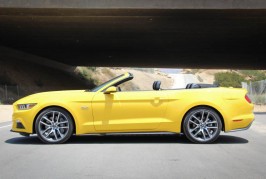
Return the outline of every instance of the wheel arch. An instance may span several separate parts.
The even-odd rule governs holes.
[[[73,129],[73,134],[77,133],[76,132],[76,124],[74,116],[72,115],[70,111],[65,108],[61,106],[55,105],[50,105],[52,106],[47,106],[43,108],[35,115],[32,128],[33,133],[36,133],[35,126],[36,121],[38,116],[39,116],[40,113],[49,108],[53,108],[53,107],[62,109],[63,110],[67,112],[70,116],[72,120],[74,125],[73,127],[74,131]]]
[[[209,108],[213,110],[218,114],[221,119],[222,125],[222,131],[226,130],[225,129],[224,117],[222,116],[221,112],[212,106],[206,105],[199,105],[195,106],[189,109],[185,114],[182,119],[180,129],[181,127],[181,133],[185,132],[183,130],[183,123],[185,118],[190,111],[196,108],[200,107],[204,107]]]

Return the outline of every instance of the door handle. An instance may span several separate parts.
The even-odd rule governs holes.
[[[167,97],[155,97],[154,100],[163,100],[167,99]]]
[[[159,103],[160,101],[160,97],[155,97],[154,99],[154,103]]]

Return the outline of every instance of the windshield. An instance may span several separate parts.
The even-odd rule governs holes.
[[[119,78],[123,76],[123,74],[121,75],[116,77],[100,85],[96,87],[89,91],[96,92],[97,91],[109,83],[111,83]]]

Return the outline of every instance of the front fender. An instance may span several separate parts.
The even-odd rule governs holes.
[[[32,113],[34,116],[34,120],[32,124],[32,133],[34,130],[33,131],[35,123],[35,122],[37,118],[38,115],[44,110],[51,107],[57,107],[62,108],[68,112],[69,112],[72,117],[76,127],[76,131],[79,131],[80,127],[79,123],[77,121],[76,123],[77,116],[76,112],[71,108],[70,109],[69,105],[67,105],[68,103],[60,101],[48,101],[50,102],[43,103],[37,106],[38,108]]]

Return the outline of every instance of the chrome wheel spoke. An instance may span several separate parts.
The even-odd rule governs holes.
[[[196,128],[190,130],[190,133],[194,132],[198,127],[199,129],[199,126],[194,127]]]
[[[191,121],[188,121],[198,126],[198,124],[193,121],[189,120]]]
[[[68,121],[64,121],[62,122],[58,122],[58,124],[61,124],[68,123]]]
[[[52,121],[55,122],[55,118],[54,120],[55,116],[55,112],[53,110]]]
[[[66,129],[70,128],[67,126],[61,126],[63,127],[59,126],[57,127],[59,128]]]
[[[205,129],[205,130],[207,133],[210,139],[212,136],[209,132],[208,129]]]
[[[206,109],[204,110],[197,110],[192,113],[186,125],[189,133],[192,138],[197,141],[208,141],[214,138],[217,133],[219,128],[218,125],[219,124],[216,115],[215,115],[210,111]]]
[[[207,124],[213,124],[218,122],[216,121],[212,121],[210,122],[205,123]]]
[[[201,122],[203,122],[204,116],[204,109],[202,112],[201,120],[200,118]]]
[[[50,124],[52,124],[52,121],[46,117],[44,115],[43,119],[46,119],[44,120],[49,121]]]
[[[59,129],[56,129],[61,138],[63,138],[63,136]]]
[[[198,121],[200,124],[200,121],[196,116],[192,115],[192,117]]]
[[[43,131],[42,134],[43,136],[44,134],[44,133],[48,131],[48,130],[52,128],[50,127],[49,127]]]
[[[57,135],[55,130],[53,130],[54,135],[56,140],[58,140]]]
[[[205,120],[205,122],[206,124],[208,120],[209,122],[209,116],[210,112],[208,112]]]
[[[46,126],[50,127],[51,126],[42,121],[40,121],[40,123]]]
[[[45,136],[46,138],[54,131],[52,130],[46,135]]]
[[[217,129],[219,127],[215,126],[210,126],[212,127],[207,127],[205,128],[212,129]]]
[[[205,135],[204,130],[200,131],[202,132],[204,139],[205,140],[206,140],[206,136]]]
[[[56,120],[56,123],[58,123],[60,116],[60,114],[62,113],[58,112],[58,116]]]
[[[202,130],[198,130],[194,135],[196,137],[201,131]]]
[[[41,135],[43,139],[49,142],[57,142],[64,139],[67,135],[69,133],[70,127],[69,120],[62,112],[58,111],[54,110],[56,111],[50,111],[44,114],[40,120],[38,126],[39,130],[39,134]]]

